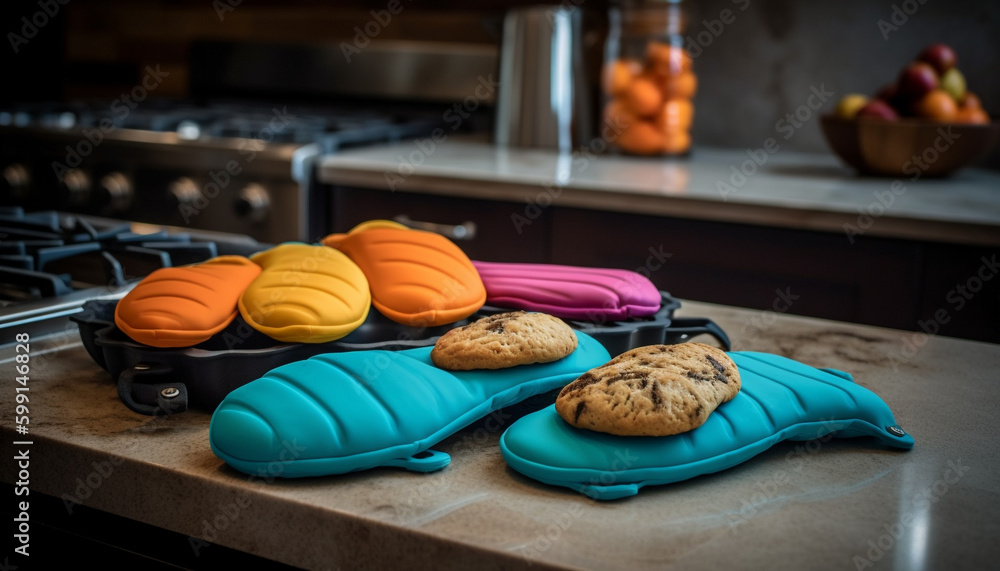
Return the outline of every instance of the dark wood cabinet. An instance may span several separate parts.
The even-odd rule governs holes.
[[[920,246],[911,243],[876,239],[857,240],[851,246],[843,235],[710,222],[560,208],[554,215],[553,230],[555,238],[552,260],[557,263],[622,267],[648,274],[656,285],[682,298],[869,324],[901,328],[910,327],[918,305],[920,266]],[[601,232],[590,231],[600,225]]]
[[[525,225],[516,216],[523,213],[525,204],[510,202],[348,188],[334,188],[332,207],[333,232],[346,232],[359,223],[374,219],[393,219],[404,217],[412,221],[428,223],[448,227],[471,223],[474,228],[471,235],[453,241],[472,259],[490,261],[540,263],[548,261],[550,247],[548,239],[551,228],[551,209],[541,211]]]
[[[1000,343],[1000,263],[1000,249],[981,247],[964,247],[940,244],[926,244],[924,254],[924,270],[922,282],[921,301],[916,322],[910,329],[936,334]]]
[[[552,263],[617,267],[647,273],[657,286],[681,298],[921,332],[1000,343],[1000,251],[991,248],[861,236],[852,243],[842,234],[596,211],[561,207],[552,212]]]
[[[549,263],[630,269],[648,276],[658,287],[679,298],[700,301],[1000,343],[1000,269],[995,262],[1000,251],[989,248],[856,235],[853,243],[843,234],[552,206],[533,213],[524,225],[525,203],[370,190],[337,188],[332,201],[336,231],[346,231],[361,221],[405,215],[412,219],[450,225],[471,221],[477,225],[474,239],[455,241],[473,260]]]

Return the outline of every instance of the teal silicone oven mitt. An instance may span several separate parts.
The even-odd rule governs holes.
[[[554,405],[519,419],[501,436],[500,445],[504,460],[516,471],[544,483],[568,487],[601,501],[635,495],[642,486],[671,483],[730,468],[744,462],[783,440],[809,440],[831,435],[835,437],[873,436],[889,446],[910,450],[915,440],[898,426],[888,406],[870,390],[854,383],[849,374],[831,369],[817,369],[778,355],[752,352],[734,352],[729,354],[740,370],[742,389],[732,400],[719,406],[700,427],[685,433],[659,437],[625,437],[576,428],[565,422],[557,413]]]
[[[394,466],[425,473],[443,468],[451,461],[447,455],[427,448],[493,411],[535,395],[561,388],[588,370],[611,359],[605,347],[585,333],[577,332],[578,344],[573,353],[557,361],[495,370],[447,371],[433,366],[430,357],[431,347],[394,351],[363,351],[323,354],[276,368],[261,377],[229,393],[212,415],[209,434],[212,451],[229,465],[245,473],[271,477],[297,477],[339,474],[382,466]]]

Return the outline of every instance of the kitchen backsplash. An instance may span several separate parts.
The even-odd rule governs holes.
[[[693,134],[695,144],[755,148],[774,137],[783,149],[826,152],[827,148],[819,128],[818,114],[831,109],[840,96],[849,92],[872,93],[888,81],[926,44],[940,40],[954,46],[970,88],[980,96],[986,110],[1000,115],[1000,33],[1000,3],[968,0],[909,0],[817,2],[797,2],[790,0],[709,0],[689,3],[692,16],[685,33],[699,79]],[[43,90],[60,89],[65,98],[114,96],[140,79],[149,65],[164,71],[156,96],[180,97],[187,94],[190,44],[197,39],[273,42],[328,43],[343,46],[347,55],[367,42],[390,39],[498,45],[504,8],[531,3],[494,0],[479,2],[396,0],[355,1],[334,3],[302,0],[290,2],[227,0],[178,0],[136,3],[118,1],[68,3],[37,35],[14,47],[15,64],[44,59],[51,72],[39,86],[23,88],[33,97]],[[576,5],[592,10],[594,26],[587,39],[599,55],[607,0],[561,0],[563,5]],[[6,6],[8,27],[16,32],[22,24],[18,10],[30,18],[38,3],[25,2]],[[1000,150],[995,150],[984,163],[1000,167]]]

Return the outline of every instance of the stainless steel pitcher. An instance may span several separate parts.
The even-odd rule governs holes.
[[[583,63],[581,13],[580,8],[554,5],[521,7],[510,10],[504,20],[500,59],[500,82],[498,94],[494,139],[497,145],[547,148],[566,152],[584,143],[591,132],[592,112]]]

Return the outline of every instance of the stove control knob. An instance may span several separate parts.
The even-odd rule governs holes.
[[[172,182],[169,187],[169,194],[178,206],[193,206],[201,197],[201,193],[196,183],[191,179],[187,177],[180,177]]]
[[[234,208],[237,214],[254,222],[258,222],[264,219],[268,212],[270,204],[270,199],[267,190],[262,186],[255,183],[251,183],[241,189],[234,204]]]
[[[134,192],[129,178],[120,172],[115,171],[103,176],[96,189],[98,206],[104,214],[120,214],[128,211],[133,199]]]
[[[90,177],[83,171],[75,168],[65,171],[61,183],[61,189],[64,197],[63,202],[64,206],[71,209],[78,209],[86,207],[90,201],[91,193],[91,182]]]
[[[30,175],[26,167],[19,163],[12,163],[5,168],[0,179],[0,198],[9,199],[14,201],[18,201],[22,200],[28,196],[30,188]]]

